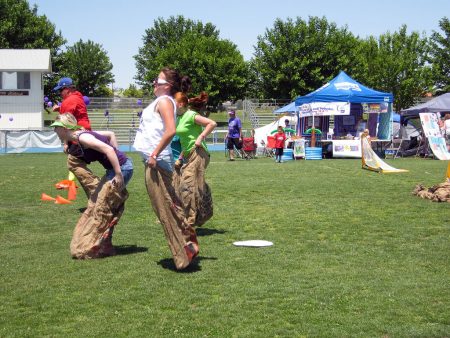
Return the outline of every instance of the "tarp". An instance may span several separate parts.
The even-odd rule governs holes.
[[[34,130],[26,130],[24,131],[0,131],[0,153],[11,153],[34,152],[38,152],[40,149],[46,152],[54,151],[58,152],[62,151],[61,141],[53,130],[43,131]]]
[[[423,113],[442,112],[450,111],[450,93],[445,93],[426,102],[409,108],[401,111],[400,114],[405,117],[419,117],[419,113]]]
[[[314,102],[334,102],[367,103],[393,102],[393,95],[390,93],[381,92],[367,87],[361,84],[350,77],[345,72],[341,71],[335,78],[320,88],[306,95],[296,98],[295,103],[296,106],[301,106],[302,104]]]

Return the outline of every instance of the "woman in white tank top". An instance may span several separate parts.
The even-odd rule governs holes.
[[[195,230],[183,221],[184,215],[183,207],[173,187],[172,182],[173,158],[170,143],[175,134],[176,126],[176,106],[172,96],[179,91],[185,92],[189,90],[191,82],[188,77],[181,78],[177,71],[169,68],[163,68],[153,83],[153,91],[157,98],[148,107],[143,110],[138,131],[134,143],[134,148],[141,152],[145,165],[145,183],[154,211],[163,227],[174,261],[177,270],[186,268],[198,254],[199,250]]]

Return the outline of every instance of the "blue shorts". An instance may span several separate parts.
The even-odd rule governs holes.
[[[130,180],[133,174],[133,163],[132,161],[129,157],[126,162],[122,165],[121,166],[121,170],[124,180],[124,185],[126,186]],[[114,169],[108,169],[106,172],[106,176],[108,180],[112,180],[115,176],[115,174]]]
[[[158,166],[167,171],[172,172],[173,172],[174,164],[174,159],[172,154],[164,156],[158,156],[157,160],[157,166]],[[148,162],[148,158],[150,157],[143,153],[141,153],[141,155],[143,159],[144,164]]]

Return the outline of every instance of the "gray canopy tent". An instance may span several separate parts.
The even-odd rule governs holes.
[[[445,112],[450,112],[450,93],[445,93],[426,102],[409,108],[407,109],[401,110],[400,115],[405,118],[419,117],[419,113]]]

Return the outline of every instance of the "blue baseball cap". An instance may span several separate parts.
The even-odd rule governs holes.
[[[73,81],[71,78],[67,77],[62,77],[58,82],[56,87],[54,87],[53,91],[58,91],[62,89],[63,88],[68,87],[72,87],[73,85]]]

